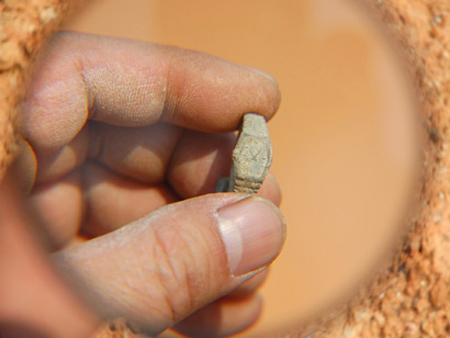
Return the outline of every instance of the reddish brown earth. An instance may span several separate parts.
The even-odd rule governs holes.
[[[416,216],[408,223],[409,230],[402,245],[392,260],[391,265],[380,274],[342,309],[292,335],[292,337],[302,337],[308,334],[313,337],[450,337],[450,210],[448,200],[450,196],[449,173],[450,157],[448,151],[449,143],[450,89],[450,3],[446,1],[395,0],[385,1],[372,1],[373,9],[377,11],[392,33],[400,43],[419,91],[424,124],[428,139],[424,149],[424,180]]]
[[[408,61],[419,92],[425,131],[429,139],[424,148],[424,181],[415,215],[408,224],[408,232],[403,243],[387,268],[378,275],[342,308],[301,329],[290,333],[292,337],[354,337],[450,337],[450,214],[449,200],[450,196],[449,172],[450,158],[449,148],[450,104],[450,3],[446,0],[367,0],[400,44]],[[2,176],[17,150],[16,134],[14,124],[30,63],[45,39],[52,30],[56,29],[69,8],[56,0],[33,0],[26,3],[9,0],[0,3],[0,99],[0,172]],[[123,322],[118,322],[99,333],[98,337],[114,337],[135,336]]]

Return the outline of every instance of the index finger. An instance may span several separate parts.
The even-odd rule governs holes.
[[[122,126],[146,126],[161,120],[191,129],[206,132],[224,132],[236,129],[243,114],[254,111],[270,119],[280,104],[280,95],[277,83],[271,76],[250,67],[236,65],[207,54],[165,46],[130,40],[66,32],[58,34],[51,42],[38,61],[23,108],[23,134],[38,151],[48,151],[59,149],[70,142],[82,128],[88,118],[105,123]]]

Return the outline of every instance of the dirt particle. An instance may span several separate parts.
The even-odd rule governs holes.
[[[347,329],[344,331],[342,336],[345,337],[350,337],[354,334],[354,330],[350,329]]]
[[[43,9],[40,13],[39,17],[42,24],[46,24],[51,21],[57,18],[57,14],[53,8],[52,7],[48,7],[48,8]]]
[[[435,336],[435,332],[432,324],[429,320],[425,319],[422,323],[421,326],[421,330],[425,333],[430,336]]]
[[[432,27],[433,26],[441,25],[443,22],[443,20],[442,16],[438,14],[439,15],[435,15],[431,23]]]
[[[442,138],[439,132],[436,128],[431,127],[430,131],[429,132],[429,136],[431,141],[435,143],[437,143],[442,140]]]
[[[22,64],[24,61],[24,57],[23,52],[20,46],[16,40],[10,40],[0,44],[0,71],[4,71],[13,68],[14,66]]]
[[[429,307],[429,302],[425,299],[419,299],[416,303],[414,307],[418,313],[422,313],[428,309]]]
[[[37,29],[38,28],[34,25],[29,25],[27,29],[28,33],[34,33]]]
[[[410,337],[419,337],[420,331],[418,326],[417,325],[417,324],[410,322],[411,323],[407,323],[405,329],[405,336]]]
[[[380,327],[383,327],[384,326],[386,322],[386,318],[381,313],[377,312],[374,316],[374,320],[377,322]]]
[[[439,308],[444,305],[445,302],[448,301],[448,291],[442,283],[437,283],[435,287],[430,291],[430,300],[433,306],[437,308]]]

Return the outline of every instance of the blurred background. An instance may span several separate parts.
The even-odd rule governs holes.
[[[137,39],[189,48],[213,54],[234,62],[259,68],[273,75],[279,82],[282,94],[282,105],[277,115],[269,124],[274,153],[273,171],[279,180],[283,194],[282,210],[288,222],[288,237],[284,251],[274,264],[269,278],[262,288],[265,305],[260,321],[241,336],[265,335],[272,331],[294,330],[305,320],[344,300],[379,267],[383,257],[389,256],[402,227],[403,218],[411,201],[413,184],[417,174],[419,141],[417,130],[417,114],[409,85],[399,60],[380,28],[366,10],[349,1],[309,0],[98,0],[82,8],[67,24],[65,29]]]

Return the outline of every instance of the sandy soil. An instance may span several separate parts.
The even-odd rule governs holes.
[[[450,333],[450,212],[448,201],[450,194],[449,176],[450,155],[449,151],[450,81],[450,3],[446,0],[366,0],[380,16],[402,47],[420,93],[425,129],[429,140],[424,149],[424,184],[420,195],[417,212],[408,224],[409,230],[402,245],[389,266],[345,306],[314,323],[290,333],[292,337],[377,337],[448,337]],[[5,1],[0,4],[1,23],[3,28],[0,32],[0,155],[1,174],[9,164],[17,148],[14,123],[30,63],[46,36],[57,27],[68,9],[56,0],[33,0],[26,6],[14,1]],[[99,333],[98,337],[121,337],[133,335],[123,322],[117,322],[114,326]]]
[[[373,2],[373,10],[377,11],[401,45],[406,58],[410,63],[410,68],[421,96],[422,111],[428,140],[424,150],[424,181],[416,216],[410,221],[408,234],[388,268],[374,279],[372,283],[342,309],[292,335],[293,337],[338,337],[448,337],[450,332],[450,211],[448,200],[450,195],[449,176],[450,157],[448,152],[449,144],[450,85],[450,4],[446,1],[420,1],[386,0]]]

